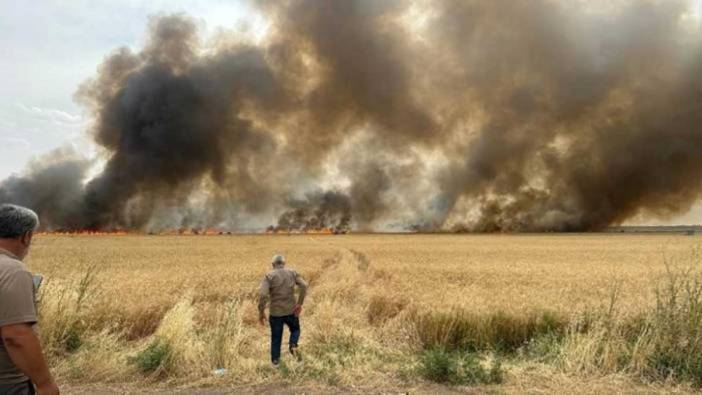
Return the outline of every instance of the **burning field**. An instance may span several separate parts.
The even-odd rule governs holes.
[[[276,2],[254,1],[268,26],[261,40],[236,31],[202,38],[195,21],[183,14],[153,16],[142,49],[117,48],[107,55],[94,76],[77,88],[76,97],[93,119],[87,134],[98,150],[94,158],[64,147],[34,160],[23,173],[0,181],[0,201],[26,205],[39,212],[44,230],[90,231],[134,230],[159,233],[166,229],[280,230],[293,231],[329,229],[333,232],[386,230],[549,231],[597,231],[636,216],[663,218],[686,212],[700,196],[702,140],[702,57],[699,20],[692,17],[692,1],[561,2],[555,1],[427,1],[423,0],[349,1],[292,0]]]
[[[597,233],[639,219],[659,221],[687,213],[702,195],[702,27],[693,1],[417,0],[252,0],[266,26],[260,38],[241,28],[204,36],[201,22],[185,14],[152,15],[142,46],[114,48],[74,94],[91,121],[85,131],[91,153],[66,146],[33,158],[23,172],[0,180],[0,202],[24,205],[38,212],[41,224],[27,265],[47,277],[39,302],[42,342],[60,382],[77,391],[114,386],[116,392],[211,386],[242,392],[268,385],[294,383],[307,390],[440,391],[479,389],[521,393],[529,390],[560,393],[693,392],[702,388],[702,297],[701,238],[675,235]],[[303,360],[272,369],[266,362],[267,329],[256,325],[255,291],[273,253],[282,253],[310,281],[311,291],[303,317]]]

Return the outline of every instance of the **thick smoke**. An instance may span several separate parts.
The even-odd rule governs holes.
[[[349,198],[345,194],[333,191],[319,192],[309,193],[304,200],[294,200],[289,203],[291,209],[285,212],[279,217],[277,226],[271,226],[266,230],[277,232],[282,231],[286,232],[295,231],[313,231],[330,230],[336,233],[344,233],[348,232],[351,218],[351,203]]]
[[[78,228],[83,225],[76,219],[82,214],[78,211],[83,190],[81,182],[89,166],[88,162],[68,148],[54,150],[47,154],[44,159],[32,161],[28,166],[28,174],[24,177],[12,176],[0,183],[0,202],[18,202],[27,206],[34,208],[41,219],[42,223],[59,224],[66,228]]]
[[[341,1],[293,0],[257,3],[270,24],[266,39],[256,45],[236,36],[218,40],[216,45],[202,44],[194,22],[184,15],[154,17],[147,43],[139,53],[120,48],[106,58],[96,77],[81,86],[76,96],[95,117],[90,134],[102,149],[104,169],[96,176],[86,180],[90,164],[65,151],[31,163],[26,174],[0,182],[0,199],[30,206],[39,212],[45,227],[52,229],[152,229],[187,226],[241,229],[277,219],[280,229],[462,229],[476,231],[597,230],[638,215],[664,217],[684,212],[699,198],[702,185],[702,46],[700,24],[685,1],[623,1],[616,4],[543,0]]]

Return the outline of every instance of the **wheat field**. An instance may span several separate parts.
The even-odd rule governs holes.
[[[306,392],[417,390],[421,392],[480,390],[510,393],[530,392],[695,392],[702,378],[702,357],[692,360],[685,354],[701,348],[702,307],[698,307],[698,252],[702,239],[694,236],[597,234],[535,235],[358,235],[110,236],[38,236],[26,264],[46,278],[40,294],[40,334],[58,381],[77,392],[110,389],[117,392],[213,387],[235,392],[256,392],[258,388],[304,388]],[[311,285],[301,320],[303,361],[286,360],[275,370],[268,361],[268,328],[257,325],[256,296],[259,282],[275,253],[282,253]]]

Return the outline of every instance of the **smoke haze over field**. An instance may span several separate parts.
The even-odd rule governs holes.
[[[699,21],[691,17],[685,1],[622,1],[613,5],[544,0],[340,1],[292,0],[255,3],[270,24],[267,38],[255,44],[233,34],[207,43],[187,15],[163,15],[152,18],[146,44],[138,53],[119,47],[106,57],[96,76],[79,87],[75,97],[94,117],[89,133],[101,150],[104,167],[94,176],[89,171],[94,165],[73,151],[62,149],[29,163],[26,173],[0,182],[0,201],[27,205],[38,212],[46,229],[158,229],[178,227],[250,228],[277,221],[282,228],[461,229],[476,231],[557,231],[598,230],[640,214],[663,218],[685,211],[701,196],[702,180],[702,45]]]

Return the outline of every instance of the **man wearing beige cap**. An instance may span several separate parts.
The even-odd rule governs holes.
[[[0,204],[0,394],[31,395],[35,393],[35,386],[39,395],[58,395],[59,391],[49,371],[43,355],[41,345],[34,329],[37,319],[35,300],[35,293],[39,283],[38,276],[35,280],[22,261],[29,251],[34,231],[38,225],[37,215],[29,209],[9,204]]]
[[[270,312],[269,322],[271,329],[271,360],[274,365],[279,365],[284,326],[288,326],[290,333],[289,350],[292,355],[299,359],[298,344],[300,333],[299,317],[307,289],[307,284],[295,270],[285,267],[285,258],[281,255],[275,255],[272,260],[273,269],[266,274],[261,284],[259,303],[259,321],[262,326],[265,322],[265,310],[268,300],[270,300]],[[299,295],[296,302],[294,294],[296,284],[299,289]]]

